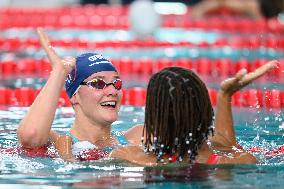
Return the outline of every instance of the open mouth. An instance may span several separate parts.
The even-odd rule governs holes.
[[[117,103],[115,102],[117,101],[105,101],[107,102],[102,102],[100,105],[104,107],[111,108],[116,108]]]

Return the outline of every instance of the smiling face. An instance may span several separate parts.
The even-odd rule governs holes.
[[[74,95],[75,101],[74,105],[82,111],[77,111],[83,114],[78,116],[83,116],[87,118],[91,122],[94,124],[105,125],[109,125],[116,121],[118,117],[118,112],[120,108],[121,104],[122,94],[122,90],[118,90],[112,85],[108,85],[103,89],[99,89],[93,88],[89,85],[81,85],[79,91]],[[113,71],[104,71],[95,73],[83,81],[87,82],[95,79],[103,79],[107,83],[112,83],[114,80],[119,78],[118,73]]]

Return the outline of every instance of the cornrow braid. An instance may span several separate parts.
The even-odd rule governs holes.
[[[212,126],[214,113],[206,86],[196,74],[190,70],[177,67],[169,67],[171,68],[166,68],[152,76],[148,84],[145,111],[145,121],[144,128],[146,135],[145,141],[143,143],[145,151],[154,153],[156,156],[158,161],[163,161],[163,156],[166,154],[176,154],[181,162],[187,153],[190,161],[193,161],[197,155],[200,145],[208,139],[208,135],[213,133],[213,128]]]

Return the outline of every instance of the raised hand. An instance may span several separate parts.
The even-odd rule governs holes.
[[[51,132],[51,127],[53,122],[59,99],[67,76],[71,71],[74,66],[76,61],[75,58],[66,58],[62,59],[55,51],[51,46],[48,36],[42,28],[38,28],[37,30],[40,42],[42,46],[48,57],[52,67],[52,72],[51,72],[47,81],[39,94],[31,106],[28,112],[22,120],[17,130],[17,134],[19,141],[23,146],[28,148],[39,147],[44,145],[48,143],[49,139],[52,138],[56,138],[60,135],[55,132]],[[52,133],[52,137],[49,134]]]
[[[262,76],[270,70],[277,67],[278,61],[274,60],[268,62],[254,71],[249,73],[248,74],[246,69],[240,70],[234,77],[224,80],[221,84],[220,91],[219,89],[218,96],[215,121],[215,134],[211,141],[220,148],[224,147],[228,147],[237,146],[235,133],[234,129],[233,118],[231,107],[231,96],[237,91],[243,88],[256,79]]]
[[[242,69],[236,73],[237,74],[233,77],[225,80],[221,83],[220,91],[231,96],[232,95],[237,91],[241,89],[246,86],[272,69],[277,67],[278,60],[272,60],[263,65],[252,72],[249,73],[248,74],[246,69]]]
[[[37,32],[39,37],[40,42],[43,48],[46,53],[51,64],[53,70],[58,69],[60,69],[66,72],[66,74],[70,73],[75,64],[75,60],[76,61],[74,57],[68,57],[64,58],[64,59],[58,56],[54,49],[51,45],[47,34],[42,28],[37,28]]]

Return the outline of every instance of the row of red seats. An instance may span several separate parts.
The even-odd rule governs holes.
[[[138,59],[123,58],[121,59],[115,59],[111,60],[118,70],[122,76],[134,75],[139,76],[149,76],[158,71],[166,67],[170,67],[175,66],[182,67],[195,70],[199,74],[207,76],[220,77],[218,78],[227,77],[234,74],[239,70],[243,68],[247,69],[249,73],[267,62],[269,60],[263,59],[258,59],[251,61],[244,59],[240,59],[236,61],[229,59],[218,59],[200,58],[196,59],[182,58],[174,60],[170,59],[156,59],[158,60],[144,58]],[[20,60],[4,61],[0,62],[0,74],[3,77],[8,76],[12,76],[14,77],[24,75],[32,75],[36,74],[43,75],[48,75],[51,70],[51,66],[47,59],[40,59],[38,60],[30,58],[18,59]],[[275,81],[284,81],[284,58],[279,61],[278,67],[270,71],[266,76],[260,79],[266,80]]]
[[[40,26],[58,28],[83,28],[87,29],[94,28],[107,29],[116,28],[127,29],[129,26],[128,17],[128,7],[124,6],[104,6],[81,6],[67,7],[51,10],[53,9],[40,8],[36,9],[10,8],[4,8],[0,9],[0,15],[2,19],[0,21],[0,28],[27,27],[36,27]],[[186,14],[180,15],[163,15],[162,24],[163,27],[193,28],[201,28],[207,30],[216,29],[221,31],[242,32],[247,32],[254,33],[256,27],[259,32],[273,32],[280,33],[284,31],[284,27],[278,19],[264,19],[256,21],[248,18],[222,17],[210,17],[205,20],[203,19],[191,19],[190,10],[188,10]]]
[[[283,32],[284,28],[283,24],[276,18],[268,19],[261,19],[257,20],[245,18],[237,18],[228,16],[224,17],[218,16],[208,17],[205,19],[198,19],[196,20],[190,19],[190,15],[169,15],[167,16],[163,16],[163,27],[178,28],[200,28],[206,30],[212,30],[225,31],[235,33],[235,32],[242,33],[255,33],[257,27],[257,32],[270,33],[268,32],[274,33]]]
[[[43,27],[54,28],[59,29],[68,28],[75,29],[73,28],[90,29],[99,29],[103,30],[114,29],[129,29],[128,16],[120,16],[118,17],[114,15],[100,16],[95,14],[90,16],[84,15],[71,15],[67,14],[59,17],[55,15],[36,16],[32,15],[7,16],[3,16],[0,21],[0,29],[19,28],[30,28]]]
[[[245,89],[247,90],[240,91],[233,95],[232,102],[232,106],[245,107],[256,107],[279,108],[284,108],[284,91],[278,90],[266,90],[266,91],[254,89]],[[23,87],[23,88],[12,89],[10,88],[0,88],[0,105],[11,106],[30,106],[40,91],[36,89]],[[146,97],[146,89],[144,88],[137,87],[135,88],[124,89],[124,94],[122,102],[123,105],[144,106]],[[58,106],[69,106],[71,105],[68,97],[65,91],[62,91]],[[217,89],[209,89],[209,92],[212,103],[215,107],[217,99]]]
[[[261,37],[238,37],[234,37],[226,38],[219,38],[214,42],[210,42],[202,41],[198,43],[193,43],[186,41],[173,42],[165,41],[159,41],[152,39],[139,40],[121,41],[117,40],[99,41],[89,41],[77,38],[75,39],[55,40],[51,40],[51,45],[66,48],[88,48],[92,49],[103,48],[126,48],[130,49],[141,48],[159,48],[188,47],[186,48],[195,47],[202,48],[231,47],[235,49],[243,48],[252,49],[250,50],[261,48],[270,48],[282,50],[284,49],[284,36],[274,36],[259,38]],[[31,47],[39,48],[40,46],[39,40],[36,38],[27,38],[23,39],[17,38],[0,38],[0,49],[8,51],[14,51],[24,49]]]
[[[128,14],[128,7],[126,6],[114,5],[110,6],[102,4],[98,5],[95,5],[89,4],[84,6],[78,5],[68,6],[58,7],[54,7],[50,8],[46,7],[14,7],[4,7],[0,8],[0,15],[3,16],[19,16],[23,15],[36,16],[46,16],[51,15],[60,16],[68,14],[69,15],[101,15],[99,16],[112,15],[119,16]]]

